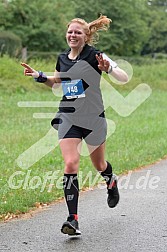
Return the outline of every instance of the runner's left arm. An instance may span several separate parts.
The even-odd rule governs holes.
[[[100,55],[96,55],[96,58],[98,62],[98,67],[101,71],[105,71],[106,73],[110,74],[117,80],[124,83],[128,82],[128,76],[126,72],[122,69],[119,67],[118,67],[117,63],[111,60],[106,54],[102,53]]]

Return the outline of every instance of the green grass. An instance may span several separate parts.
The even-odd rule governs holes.
[[[63,162],[59,147],[57,147],[27,170],[23,170],[17,165],[16,160],[19,155],[40,139],[46,135],[50,128],[50,119],[33,119],[33,113],[43,112],[56,113],[56,108],[26,108],[18,107],[17,103],[20,101],[54,101],[56,98],[50,89],[38,84],[34,83],[32,79],[22,75],[23,70],[17,61],[5,57],[0,60],[0,69],[1,73],[0,82],[0,96],[1,114],[0,141],[1,145],[0,152],[1,163],[0,170],[0,215],[2,220],[7,213],[23,213],[33,208],[36,202],[47,203],[51,202],[63,196],[63,190],[57,188],[56,183],[60,182],[62,178],[54,181],[55,185],[49,190],[50,181],[49,180],[44,184],[45,175],[49,172],[51,176],[55,171],[59,171],[58,177],[63,176]],[[166,109],[167,105],[167,80],[166,63],[160,64],[152,64],[148,66],[133,66],[134,74],[132,80],[124,86],[113,85],[113,87],[125,96],[140,83],[148,83],[152,90],[152,95],[130,115],[126,117],[119,116],[112,108],[108,108],[105,116],[116,123],[116,129],[113,135],[108,138],[106,144],[106,159],[111,161],[113,165],[115,174],[120,174],[126,171],[150,164],[164,157],[167,153],[167,143],[166,139],[167,131],[166,125],[167,125]],[[88,156],[84,157],[82,155],[80,165],[80,173],[84,179],[90,170],[96,177],[96,172],[92,165]],[[38,64],[40,69],[45,69],[45,71],[53,71],[55,62],[47,63],[47,68],[45,68],[46,62],[42,61],[40,62],[30,62],[35,69]],[[9,187],[9,180],[16,171],[20,172],[12,182],[16,185],[20,185],[17,190]],[[37,189],[31,189],[38,181],[39,183]],[[88,182],[84,186],[88,186]]]

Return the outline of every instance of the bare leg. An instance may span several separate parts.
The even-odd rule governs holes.
[[[81,141],[81,139],[75,138],[68,138],[60,140],[60,146],[62,154],[65,164],[64,172],[63,185],[64,193],[69,214],[68,221],[76,220],[77,222],[78,217],[77,213],[78,207],[79,187],[79,185],[77,175],[79,167],[80,153],[78,150],[78,145]],[[62,232],[64,233],[68,233],[73,232],[71,233],[76,233],[76,229],[78,229],[78,227],[74,228],[73,227],[71,231],[71,225],[70,227],[68,222],[63,224],[62,228]]]
[[[97,170],[102,172],[106,169],[107,165],[107,162],[105,160],[105,143],[102,144],[92,152],[92,148],[93,150],[94,148],[95,147],[88,145],[88,148],[90,153],[90,157],[92,162],[94,166]]]
[[[78,146],[81,142],[81,139],[77,138],[67,138],[60,140],[60,147],[65,164],[64,173],[69,174],[77,174],[79,167],[80,154],[78,150]]]

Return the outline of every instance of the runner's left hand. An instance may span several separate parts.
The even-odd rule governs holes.
[[[98,62],[98,68],[102,71],[108,72],[109,67],[110,65],[109,61],[108,61],[104,59],[103,58],[102,54],[98,55],[96,55],[96,58]]]

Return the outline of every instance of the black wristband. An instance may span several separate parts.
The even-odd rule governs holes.
[[[44,83],[47,81],[47,77],[42,71],[38,71],[39,75],[39,77],[33,79],[37,82]]]

